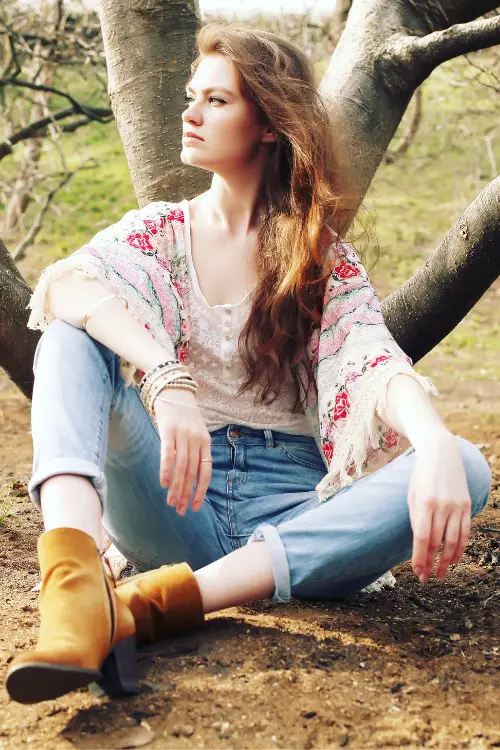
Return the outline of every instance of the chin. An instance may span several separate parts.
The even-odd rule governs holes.
[[[208,171],[213,171],[212,166],[214,165],[205,164],[201,158],[201,160],[196,158],[196,154],[192,153],[189,149],[182,149],[180,156],[181,161],[187,165],[207,170]]]

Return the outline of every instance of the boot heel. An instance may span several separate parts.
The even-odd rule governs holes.
[[[138,682],[138,674],[136,650],[136,638],[134,634],[116,644],[103,663],[101,669],[102,677],[98,683],[101,689],[111,698],[127,695],[137,694],[140,690]]]

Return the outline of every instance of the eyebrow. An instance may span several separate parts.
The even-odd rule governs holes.
[[[227,89],[221,86],[215,86],[213,87],[209,87],[201,90],[201,93],[206,94],[208,94],[214,91],[222,91],[231,96],[233,96],[233,93]],[[190,85],[186,86],[186,91],[192,91],[194,94],[195,90],[189,86]]]

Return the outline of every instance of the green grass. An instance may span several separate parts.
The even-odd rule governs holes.
[[[498,118],[494,93],[471,81],[467,87],[455,84],[473,75],[465,59],[459,58],[440,66],[422,86],[422,120],[418,133],[407,154],[394,164],[381,166],[365,200],[367,212],[361,212],[360,219],[366,223],[371,218],[380,250],[380,259],[370,272],[372,281],[382,297],[403,282],[426,260],[461,213],[494,176],[484,138],[493,130]],[[116,221],[128,210],[137,205],[121,143],[115,125],[94,124],[64,138],[64,151],[69,163],[75,166],[90,156],[99,162],[96,168],[79,173],[59,195],[25,261],[19,267],[29,283],[34,284],[43,268],[50,263],[69,254],[87,241],[100,229]],[[465,319],[423,362],[423,369],[439,380],[449,378],[494,379],[500,377],[499,294],[488,293]],[[411,117],[411,103],[390,148],[395,148]],[[495,159],[500,164],[500,136],[491,143]],[[83,80],[75,77],[74,86],[82,99],[86,92]],[[1,169],[15,170],[16,159],[5,159]],[[48,169],[54,153],[47,148],[42,164]],[[488,55],[492,53],[487,50],[481,53],[481,64],[488,68]],[[316,65],[319,76],[326,67],[326,59]],[[7,244],[13,248],[19,238],[10,238]],[[370,248],[361,248],[368,251],[367,263],[370,267]],[[87,102],[95,95],[90,90]]]

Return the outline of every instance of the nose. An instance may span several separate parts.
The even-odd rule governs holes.
[[[200,124],[201,120],[201,114],[195,102],[190,102],[188,106],[183,110],[182,115],[182,120],[186,123],[193,123]]]

